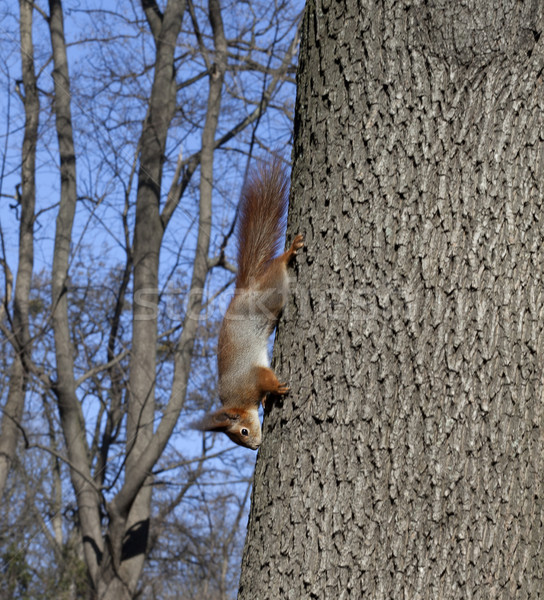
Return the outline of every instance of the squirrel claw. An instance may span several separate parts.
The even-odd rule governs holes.
[[[287,394],[290,390],[290,388],[284,383],[278,383],[278,385],[275,390],[272,390],[268,393],[271,395],[282,396]],[[261,404],[263,408],[263,410],[266,409],[267,394],[261,399]]]
[[[298,234],[295,238],[292,244],[291,249],[294,254],[296,254],[298,250],[304,246],[304,237],[302,234]]]
[[[279,395],[283,395],[287,394],[290,390],[290,388],[284,383],[280,383],[277,388],[275,392]]]

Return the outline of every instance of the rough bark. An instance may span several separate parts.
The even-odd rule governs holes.
[[[542,79],[544,54],[543,3],[490,0],[458,4],[445,1],[417,2],[307,2],[299,67],[290,234],[305,233],[307,250],[297,259],[297,290],[278,332],[278,370],[291,385],[292,395],[265,415],[264,436],[256,467],[252,506],[238,599],[259,598],[485,599],[541,598],[544,587],[543,301],[544,243],[544,99]]]
[[[28,376],[26,362],[30,353],[29,312],[29,298],[33,269],[34,253],[33,234],[35,215],[35,171],[37,136],[40,109],[34,67],[34,54],[32,34],[32,4],[26,0],[20,0],[20,29],[23,93],[23,100],[25,112],[25,125],[22,150],[21,173],[19,248],[18,267],[14,295],[11,340],[14,354],[10,372],[8,397],[4,406],[0,434],[0,498],[2,498],[8,474],[15,454],[23,408]]]

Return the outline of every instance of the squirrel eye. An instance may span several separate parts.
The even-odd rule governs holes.
[[[241,430],[241,434],[244,436],[248,436],[249,434],[249,432],[247,428],[242,428]]]

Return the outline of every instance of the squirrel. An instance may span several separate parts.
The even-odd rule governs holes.
[[[297,235],[288,250],[276,257],[283,237],[288,199],[289,183],[281,163],[276,159],[252,172],[242,191],[237,228],[238,248],[238,267],[234,294],[223,319],[218,340],[219,397],[223,407],[199,420],[194,427],[203,431],[223,432],[236,444],[255,450],[260,446],[262,437],[258,409],[260,403],[264,407],[267,394],[283,396],[289,391],[288,385],[279,381],[269,362],[268,341],[286,301],[289,284],[287,267],[303,244],[303,235]]]

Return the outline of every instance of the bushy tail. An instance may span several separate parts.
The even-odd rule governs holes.
[[[264,271],[268,262],[276,256],[282,244],[285,229],[286,215],[288,200],[289,182],[284,169],[279,159],[274,159],[271,163],[262,165],[252,173],[245,185],[243,190],[239,208],[238,223],[238,273],[236,283],[237,288],[248,287],[254,279],[258,278]]]

